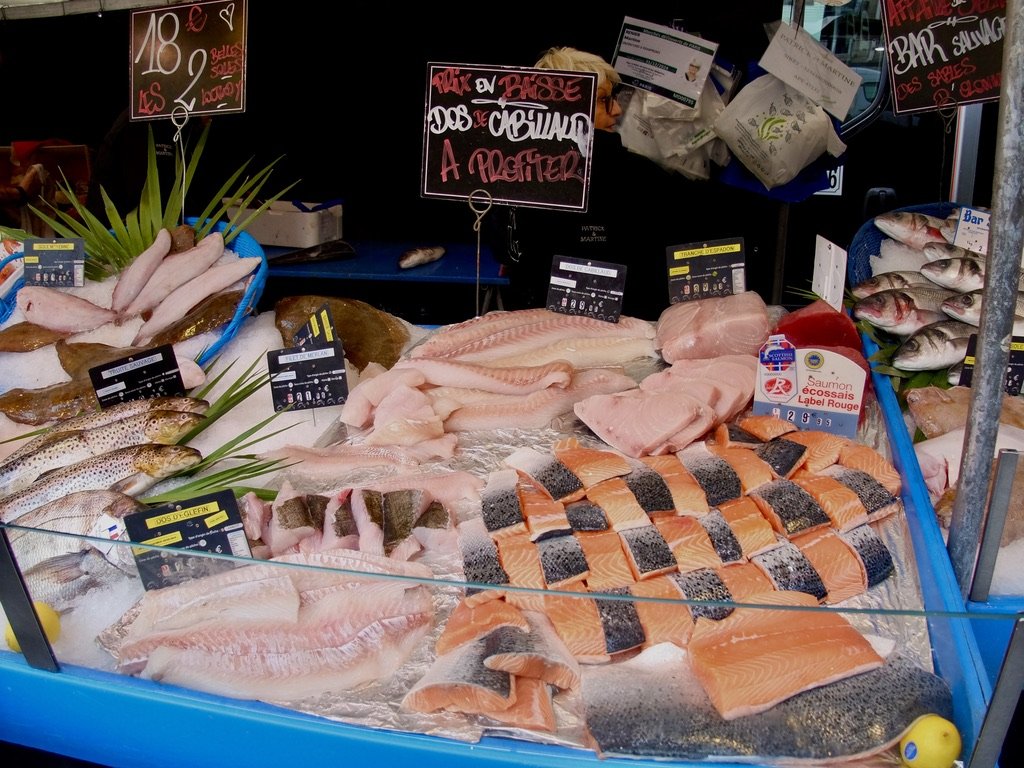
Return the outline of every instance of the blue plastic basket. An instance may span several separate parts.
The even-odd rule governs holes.
[[[875,226],[873,219],[868,219],[855,234],[848,249],[847,266],[847,278],[850,286],[855,286],[871,277],[870,256],[879,254],[881,242],[889,237]],[[938,203],[925,204],[895,209],[899,211],[920,213],[944,219],[958,206],[954,203],[942,202]]]
[[[203,365],[212,359],[220,349],[235,337],[245,317],[254,310],[264,289],[268,273],[268,266],[263,248],[252,236],[241,230],[228,247],[240,257],[260,258],[260,263],[236,311],[216,342],[205,350],[197,360],[198,364]],[[0,300],[0,323],[6,321],[15,309],[17,292],[24,284],[24,280],[20,279],[15,283],[14,290],[4,299]],[[14,254],[0,260],[0,269],[15,259],[21,259],[23,254]],[[219,222],[213,230],[224,233],[228,226],[227,222]],[[195,217],[186,219],[186,223],[194,226],[199,220]]]

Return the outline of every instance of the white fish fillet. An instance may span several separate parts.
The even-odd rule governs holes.
[[[564,360],[554,360],[536,364],[497,367],[481,365],[458,360],[420,358],[400,360],[395,364],[394,369],[413,368],[423,373],[426,383],[435,386],[445,386],[464,387],[505,394],[526,394],[553,386],[563,387],[569,385],[573,372],[573,364]]]
[[[577,372],[568,388],[550,388],[502,403],[493,402],[466,405],[454,410],[444,423],[446,431],[470,431],[515,428],[529,429],[546,427],[555,417],[571,411],[577,402],[594,395],[618,392],[634,387],[635,383],[631,378],[614,370],[596,368]]]
[[[165,257],[169,254],[172,243],[171,235],[166,228],[161,228],[155,237],[154,242],[134,259],[131,264],[122,271],[114,287],[111,299],[111,309],[116,312],[121,312],[133,301],[151,277]]]
[[[31,286],[23,286],[16,295],[16,305],[23,313],[26,321],[52,330],[75,333],[88,331],[115,320],[118,314],[111,310],[100,307],[87,300],[54,288]]]
[[[343,423],[360,428],[365,428],[372,422],[374,410],[395,386],[418,387],[426,382],[424,374],[419,370],[404,368],[393,368],[387,371],[368,377],[362,377],[357,385],[351,389],[341,412],[340,418]]]
[[[122,313],[124,317],[132,317],[155,307],[175,289],[202,274],[218,260],[225,250],[223,236],[217,232],[212,232],[205,237],[191,249],[174,254],[163,259],[136,297],[129,303]]]
[[[630,361],[647,357],[658,358],[652,337],[570,337],[554,341],[544,346],[520,353],[484,359],[480,361],[482,365],[507,367],[532,364],[537,365],[556,360],[568,361],[576,370],[587,368],[615,366],[622,365]]]

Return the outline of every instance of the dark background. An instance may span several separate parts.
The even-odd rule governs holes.
[[[685,31],[719,42],[719,56],[741,67],[757,60],[768,43],[763,24],[782,17],[779,0],[735,0],[716,3],[672,2],[624,2],[609,6],[525,1],[503,6],[476,3],[412,4],[353,2],[342,4],[288,4],[249,0],[247,113],[215,117],[191,204],[204,206],[220,183],[250,157],[255,170],[282,155],[267,190],[300,180],[288,197],[308,201],[344,199],[343,233],[346,240],[408,241],[428,245],[445,241],[474,242],[473,216],[464,203],[423,199],[418,196],[425,82],[428,61],[529,66],[551,45],[570,45],[611,58],[624,15],[668,25],[679,19]],[[884,119],[848,139],[843,197],[815,197],[790,205],[718,182],[693,182],[675,173],[662,190],[636,189],[622,178],[623,194],[657,195],[679,213],[671,225],[676,242],[742,235],[747,243],[748,285],[770,301],[780,288],[808,288],[816,233],[846,248],[866,216],[863,196],[871,187],[891,187],[897,192],[892,204],[909,205],[947,199],[953,144],[952,129],[938,113]],[[106,132],[129,103],[129,11],[0,22],[0,72],[5,94],[5,118],[0,121],[0,145],[16,140],[57,138],[98,148]],[[390,309],[424,298],[349,284],[329,287],[333,293],[372,299]],[[409,311],[408,320],[443,322],[456,318]],[[788,291],[781,294],[782,304],[797,305],[804,301]],[[156,121],[158,132],[171,130],[167,121]],[[465,313],[469,304],[460,304],[450,312]],[[974,204],[987,204],[986,189]],[[304,286],[278,286],[293,293]]]

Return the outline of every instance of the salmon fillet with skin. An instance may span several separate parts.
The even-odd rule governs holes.
[[[798,429],[793,423],[771,415],[754,415],[741,418],[737,421],[737,425],[743,430],[765,442]]]
[[[517,681],[527,678],[542,681],[563,690],[575,689],[580,683],[579,665],[556,633],[549,619],[541,612],[529,611],[525,615],[531,629],[525,638],[514,637],[515,642],[487,657],[484,662],[488,668],[505,671],[516,676]]]
[[[761,602],[754,597],[761,594],[773,593],[775,588],[768,576],[759,568],[751,563],[737,563],[717,568],[716,572],[723,583],[729,591],[734,601],[739,602]]]
[[[901,488],[900,476],[892,464],[876,451],[867,445],[860,444],[850,441],[840,452],[838,462],[842,466],[863,471],[875,478],[883,487],[895,496],[899,495]]]
[[[546,589],[539,551],[527,533],[495,539],[500,561],[508,574],[510,585],[538,590]],[[505,593],[505,599],[510,605],[522,610],[541,610],[543,606],[543,596],[532,592],[510,590]]]
[[[517,728],[548,732],[554,732],[557,726],[550,688],[544,681],[526,677],[514,676],[515,700],[509,708],[481,711],[477,713],[496,721]]]
[[[706,444],[709,451],[729,463],[739,477],[743,493],[747,493],[762,484],[769,482],[775,479],[769,465],[759,458],[750,450],[738,448],[725,448],[712,444]]]
[[[555,501],[541,488],[531,481],[529,477],[520,472],[520,479],[518,490],[522,511],[531,539],[535,541],[538,537],[557,531],[572,531],[562,503]]]
[[[545,597],[545,612],[559,636],[574,657],[581,663],[594,663],[599,664],[608,662],[611,658],[606,651],[604,632],[596,601],[590,597],[577,597],[560,594],[552,594]],[[585,594],[586,590],[580,584],[571,584],[558,591],[564,593],[578,593]]]
[[[855,492],[833,478],[825,475],[816,476],[805,475],[793,481],[799,486],[809,493],[822,508],[830,519],[834,528],[841,531],[849,530],[868,521],[868,511]]]
[[[684,603],[659,602],[638,600],[634,604],[646,637],[644,648],[663,642],[669,642],[684,648],[692,632],[693,622],[689,609]],[[656,598],[667,601],[677,601],[683,599],[682,593],[671,578],[666,575],[639,582],[629,587],[631,593],[638,597]]]
[[[709,509],[705,492],[675,456],[650,456],[640,458],[641,462],[657,472],[665,482],[674,501],[676,514],[699,516],[706,514]]]
[[[777,546],[776,535],[770,523],[765,519],[757,505],[749,497],[742,497],[722,504],[718,508],[739,542],[744,556],[748,558]]]
[[[590,488],[587,492],[587,498],[601,507],[614,531],[620,531],[652,524],[651,521],[622,478],[613,478],[602,482]]]
[[[694,517],[679,516],[655,518],[654,523],[672,551],[677,563],[678,571],[684,572],[721,566],[722,562],[705,528]]]
[[[436,655],[443,655],[462,645],[482,638],[498,627],[510,627],[520,629],[525,633],[529,631],[529,623],[519,610],[498,597],[470,607],[462,600],[453,610],[435,646]]]
[[[837,463],[842,449],[851,441],[844,437],[826,432],[810,430],[799,430],[787,434],[786,439],[804,445],[808,449],[803,467],[812,472],[818,472]]]
[[[884,662],[870,644],[848,621],[833,612],[781,610],[739,607],[729,616],[717,622],[699,618],[688,646],[693,671],[721,716],[728,720],[764,711],[798,693],[880,667]],[[811,596],[795,592],[758,595],[758,602],[795,606],[814,606],[817,601]]]
[[[801,550],[817,571],[825,585],[828,594],[824,602],[828,604],[836,604],[861,594],[868,589],[868,581],[866,569],[862,561],[850,544],[832,530],[824,529],[793,538],[793,543]]]
[[[582,447],[575,438],[568,438],[555,444],[553,450],[556,458],[581,480],[585,490],[609,478],[627,475],[631,470],[631,466],[623,456],[609,451]]]
[[[578,532],[574,534],[578,540],[588,564],[590,572],[586,580],[587,589],[595,592],[627,586],[635,581],[619,537],[614,531],[604,531],[602,532]]]

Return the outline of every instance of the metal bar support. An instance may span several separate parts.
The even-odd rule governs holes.
[[[969,205],[973,202],[982,111],[982,104],[960,105],[957,110],[956,136],[954,145],[953,174],[951,181],[951,201],[963,205]]]
[[[1018,614],[990,703],[967,768],[990,768],[996,766],[1024,685],[1024,619]]]
[[[1021,452],[1016,450],[1004,450],[999,452],[995,478],[985,520],[983,536],[970,592],[970,600],[977,602],[987,601],[1007,515],[1009,508],[1011,495]]]
[[[6,530],[0,527],[0,600],[27,662],[34,667],[54,672],[59,670],[58,664],[36,614],[29,594],[12,552]]]

